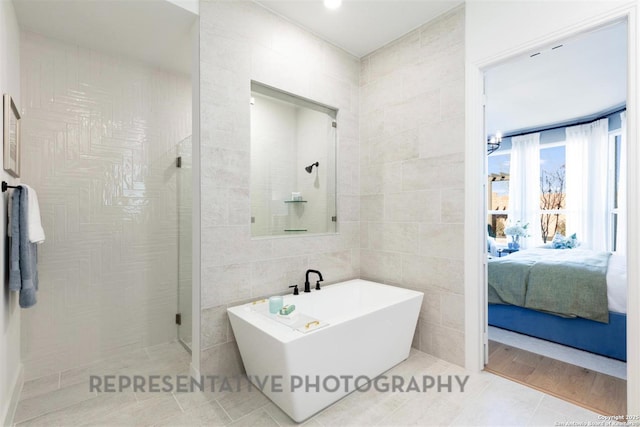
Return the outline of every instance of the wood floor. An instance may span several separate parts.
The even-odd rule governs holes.
[[[489,341],[489,362],[485,369],[490,372],[520,383],[604,415],[626,415],[626,381],[624,380],[574,365],[493,341]]]

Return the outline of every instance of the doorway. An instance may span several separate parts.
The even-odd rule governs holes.
[[[512,246],[515,242],[513,227],[533,227],[521,233],[521,237],[528,242],[530,248],[546,244],[550,246],[556,233],[560,234],[557,244],[571,245],[571,235],[568,230],[567,216],[575,216],[571,210],[580,210],[568,203],[567,199],[576,201],[576,197],[567,197],[568,191],[564,186],[566,175],[566,156],[565,145],[567,128],[593,123],[603,119],[607,120],[611,126],[607,127],[606,142],[611,165],[607,159],[606,169],[614,174],[606,179],[613,185],[607,188],[605,203],[609,206],[607,221],[603,226],[604,230],[602,234],[606,237],[607,250],[624,254],[620,245],[621,236],[627,234],[619,229],[618,214],[624,217],[624,212],[616,212],[615,198],[618,188],[620,172],[616,165],[620,160],[621,152],[617,147],[627,132],[620,127],[615,128],[614,123],[626,107],[626,100],[603,107],[581,112],[576,108],[571,109],[572,116],[563,116],[556,113],[555,118],[544,118],[538,113],[523,114],[516,103],[504,102],[498,95],[499,89],[493,94],[491,88],[491,77],[499,76],[500,84],[507,80],[508,91],[515,92],[518,99],[525,99],[525,110],[535,112],[536,98],[542,92],[539,88],[528,94],[522,92],[521,85],[527,85],[526,72],[509,77],[509,63],[526,60],[531,61],[541,58],[545,55],[552,57],[562,51],[585,42],[589,35],[611,31],[615,32],[615,26],[608,25],[573,37],[561,42],[557,42],[529,54],[524,58],[517,58],[487,69],[485,75],[489,83],[487,87],[487,136],[495,140],[500,138],[497,126],[492,121],[491,103],[496,99],[510,107],[507,112],[512,113],[512,117],[504,113],[500,119],[505,123],[511,123],[503,130],[507,133],[502,139],[502,148],[489,156],[486,178],[487,209],[485,214],[488,239],[487,251],[495,258],[510,257],[521,248]],[[544,355],[544,351],[539,350],[542,344],[528,339],[531,331],[526,335],[522,335],[522,330],[507,327],[497,331],[489,329],[487,339],[489,346],[487,352],[491,368],[491,357],[502,357],[500,364],[516,369],[511,376],[520,376],[521,381],[526,383],[525,372],[540,374],[540,367],[551,366],[557,371],[571,371],[565,367],[553,367],[558,359]],[[514,188],[516,184],[522,195],[526,186],[519,181],[526,180],[526,176],[513,179],[520,171],[513,172],[512,155],[515,140],[531,134],[537,134],[537,157],[533,163],[535,168],[539,170],[536,184],[540,193],[540,205],[536,207],[533,218],[531,210],[523,209],[513,200]],[[595,379],[598,362],[591,368],[569,363],[582,368],[575,371],[586,375],[585,382],[610,384],[605,380]],[[558,106],[547,103],[543,113],[548,113]],[[515,329],[520,335],[510,336],[504,329]],[[568,356],[569,361],[585,364],[575,356]],[[626,22],[616,24],[625,26],[622,40],[626,41]],[[623,413],[616,406],[610,414]],[[544,198],[548,196],[565,196],[554,202],[553,197]],[[558,394],[551,390],[538,387],[551,394]],[[590,406],[590,408],[606,413],[603,409]],[[557,89],[553,92],[555,96],[560,96]],[[581,403],[579,399],[573,399],[573,403]],[[513,322],[515,318],[511,317],[506,323]],[[511,167],[499,169],[504,164]],[[628,89],[624,87],[621,92],[626,93]],[[618,401],[625,399],[619,395]],[[626,45],[624,50],[626,62]],[[626,63],[622,68],[626,71]],[[530,82],[528,86],[536,86]],[[531,385],[535,387],[535,379]],[[524,353],[517,354],[521,349]],[[529,340],[529,344],[522,343]],[[623,157],[622,164],[626,163]]]

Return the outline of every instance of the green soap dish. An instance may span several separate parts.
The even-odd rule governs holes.
[[[286,305],[281,308],[279,312],[280,315],[288,315],[292,313],[295,309],[295,305],[291,304],[292,305]]]

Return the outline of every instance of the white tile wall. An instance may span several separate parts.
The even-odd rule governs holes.
[[[464,141],[464,7],[459,7],[362,59],[360,76],[362,117],[360,131],[361,157],[361,276],[426,292],[415,342],[419,349],[459,365],[464,364],[464,321],[463,272]]]
[[[302,283],[305,269],[314,267],[324,271],[327,284],[359,276],[425,291],[426,295],[415,346],[442,358],[462,365],[464,352],[463,254],[454,242],[462,240],[463,228],[464,8],[455,10],[359,60],[251,2],[204,2],[201,6],[201,59],[202,313],[203,373],[234,373],[242,369],[233,336],[224,318],[225,307],[250,299],[287,291],[288,284]],[[42,290],[38,307],[25,315],[23,342],[28,377],[36,377],[134,347],[157,343],[176,337],[172,319],[176,304],[176,207],[173,167],[176,143],[190,133],[189,80],[127,61],[24,33],[22,48],[25,138],[24,180],[42,192],[43,218],[50,237],[41,252]],[[337,189],[339,228],[338,235],[251,240],[249,186],[250,160],[250,126],[249,101],[251,79],[339,108],[338,179]]]
[[[0,423],[7,424],[11,423],[16,402],[22,384],[21,379],[22,373],[20,348],[21,318],[17,292],[9,292],[6,284],[0,297],[0,358],[1,362],[0,367]],[[0,62],[3,66],[0,75],[0,93],[10,94],[19,109],[21,105],[20,86],[20,32],[13,2],[0,2]],[[0,235],[5,236],[7,227],[7,195],[2,196],[2,220],[0,224]],[[0,246],[0,257],[2,261],[8,259],[8,239],[3,238],[3,242]],[[14,178],[2,169],[0,173],[0,178],[10,183],[17,182]],[[8,263],[4,261],[0,267],[0,273],[6,282],[8,275]],[[4,123],[0,120],[0,131],[4,136]],[[4,155],[0,152],[0,162]]]
[[[22,34],[21,49],[23,133],[23,165],[21,180],[37,189],[47,241],[39,248],[40,288],[36,307],[22,312],[22,355],[27,379],[78,366],[132,348],[165,342],[176,338],[174,315],[177,308],[177,255],[176,144],[191,133],[191,89],[188,77],[165,72],[134,61],[62,43],[27,32]]]
[[[290,291],[287,286],[294,283],[303,284],[305,269],[316,267],[323,272],[327,284],[359,276],[359,233],[360,189],[358,129],[359,107],[359,60],[251,2],[203,1],[200,6],[201,50],[202,165],[203,171],[201,182],[204,203],[202,207],[202,309],[207,312],[251,298]],[[338,108],[339,141],[338,146],[338,234],[313,237],[293,237],[252,240],[250,232],[250,204],[233,209],[234,197],[228,197],[229,192],[248,194],[250,166],[249,162],[250,86],[251,79]],[[201,371],[205,374],[234,373],[241,365],[233,337],[229,335],[227,343],[219,344],[219,322],[202,322],[203,343],[211,345],[203,350]]]

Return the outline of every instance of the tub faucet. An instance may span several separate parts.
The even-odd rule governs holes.
[[[304,292],[306,293],[310,292],[309,272],[310,273],[316,273],[319,277],[319,279],[316,283],[316,290],[320,290],[320,282],[324,280],[323,279],[321,272],[317,270],[310,269],[306,271],[305,278],[305,285]]]

